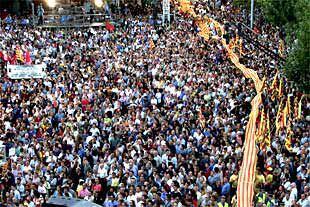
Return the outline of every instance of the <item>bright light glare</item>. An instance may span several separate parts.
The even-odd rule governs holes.
[[[46,2],[48,6],[48,7],[53,8],[56,6],[56,0],[46,0]]]
[[[101,8],[103,5],[103,0],[94,0],[94,2],[95,6]]]

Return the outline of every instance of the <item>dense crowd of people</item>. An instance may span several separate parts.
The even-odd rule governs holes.
[[[0,50],[12,57],[17,46],[30,51],[33,64],[46,63],[47,78],[41,79],[31,79],[15,80],[9,79],[3,69],[0,84],[0,135],[8,158],[6,165],[1,167],[0,198],[1,206],[40,206],[51,196],[61,196],[82,198],[104,206],[179,206],[233,206],[236,202],[238,174],[242,161],[245,129],[251,108],[250,103],[255,94],[254,84],[244,77],[231,63],[223,46],[214,40],[207,42],[197,35],[198,30],[193,20],[180,16],[167,28],[151,25],[145,17],[127,17],[120,21],[114,32],[103,29],[59,30],[53,31],[16,24],[13,17],[10,22],[2,21],[0,33]],[[255,206],[297,206],[306,207],[310,205],[309,176],[309,125],[305,117],[301,121],[294,120],[293,152],[287,151],[284,146],[285,133],[274,137],[270,148],[259,152],[255,184]],[[211,15],[226,26],[229,31],[239,30],[230,22],[235,21],[244,22],[247,17],[244,11],[237,11],[229,1],[219,1],[211,8],[207,1],[197,1],[192,3],[199,14]],[[258,72],[260,76],[266,75],[269,82],[280,63],[248,42],[244,42],[243,63]],[[261,41],[273,51],[277,52],[276,44],[279,40],[279,33],[264,21],[262,15],[257,15],[256,27]],[[286,79],[283,84],[287,94],[296,95],[296,91],[288,86]],[[309,110],[309,104],[304,101],[303,111]],[[8,156],[13,148],[15,153]],[[237,35],[231,31],[231,36]]]

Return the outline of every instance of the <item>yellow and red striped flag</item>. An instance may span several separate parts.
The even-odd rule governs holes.
[[[278,108],[276,119],[275,123],[276,125],[276,134],[280,133],[279,132],[280,127],[281,129],[280,121],[282,120],[280,120],[282,116],[282,102],[283,104],[282,99],[281,101]]]
[[[298,115],[297,117],[300,121],[302,114],[302,100],[304,96],[303,95],[300,99],[299,103],[298,104]]]
[[[271,93],[271,100],[274,101],[276,96],[277,90],[278,74],[279,72],[278,69],[273,79],[272,83],[270,87]]]
[[[262,108],[259,114],[260,118],[260,119],[256,132],[256,139],[257,143],[258,143],[262,144],[264,140],[265,126],[266,126],[265,119],[265,115],[264,108]]]
[[[25,60],[24,59],[23,53],[21,49],[19,48],[21,47],[17,47],[15,51],[16,57],[16,59],[24,63]]]
[[[287,125],[288,119],[290,115],[290,96],[288,96],[287,99],[285,107],[283,111],[283,126],[286,127]]]
[[[205,126],[205,121],[206,123],[204,115],[202,113],[201,108],[198,113],[199,122],[202,128],[206,127]]]
[[[155,45],[153,39],[150,39],[149,44],[150,44],[150,48],[151,50],[155,48]]]
[[[283,83],[283,79],[281,77],[279,86],[278,91],[278,97],[281,98],[283,94],[282,95],[283,92],[282,87]]]
[[[291,136],[292,138],[293,132],[291,128],[291,124],[290,119],[289,121],[286,132],[285,146],[288,151],[292,151]]]
[[[198,26],[200,30],[198,34],[198,35],[203,37],[206,40],[208,40],[210,36],[210,30],[208,24],[208,22],[206,21],[200,21],[198,24]]]
[[[274,77],[271,85],[271,89],[276,89],[277,84],[277,80],[279,71],[277,69],[277,71]]]
[[[255,176],[255,172],[257,160],[257,152],[255,140],[256,140],[256,121],[258,116],[259,110],[259,106],[262,102],[261,97],[261,93],[258,93],[252,101],[252,109],[250,114],[249,121],[246,128],[244,148],[243,157],[242,163],[239,175],[237,190],[237,207],[249,207],[253,206],[254,184]]]

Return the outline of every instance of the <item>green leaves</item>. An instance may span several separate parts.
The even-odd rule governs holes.
[[[301,90],[306,93],[309,93],[310,89],[309,83],[310,83],[310,37],[309,33],[310,29],[310,0],[258,0],[256,3],[262,8],[266,19],[275,26],[284,27],[287,35],[286,42],[286,47],[290,49],[285,66],[284,65],[284,70],[289,80],[294,82],[298,87]]]

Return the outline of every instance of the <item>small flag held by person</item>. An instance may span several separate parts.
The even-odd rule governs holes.
[[[150,49],[153,50],[155,48],[155,44],[153,40],[154,39],[150,39],[149,45],[150,43]]]
[[[23,53],[21,49],[19,48],[21,47],[17,47],[15,51],[16,57],[17,60],[23,63],[24,63],[25,60],[24,59]]]

